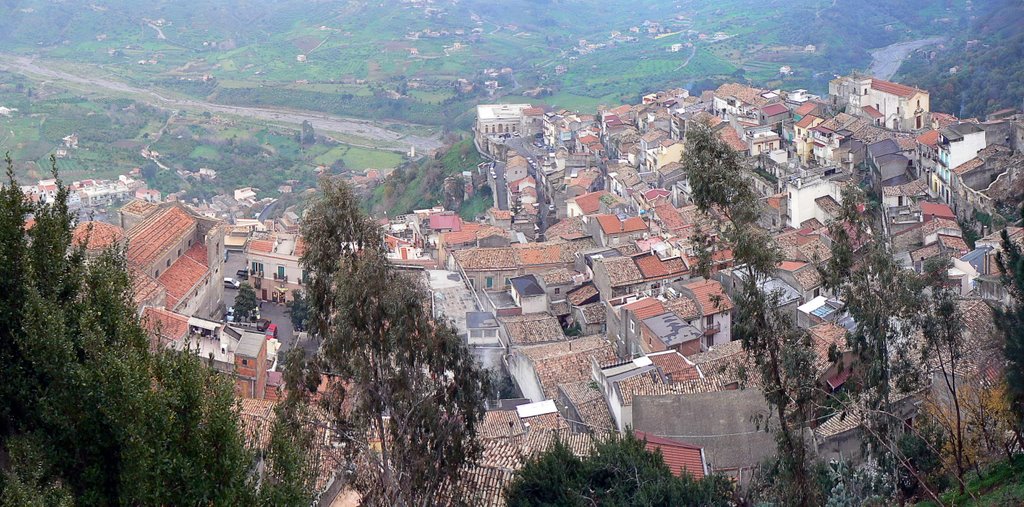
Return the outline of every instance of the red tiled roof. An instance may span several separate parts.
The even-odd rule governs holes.
[[[610,194],[606,191],[602,190],[581,195],[575,198],[574,200],[576,204],[581,210],[583,214],[587,215],[596,213],[600,210],[601,198],[604,196]]]
[[[130,262],[140,266],[147,266],[175,245],[180,243],[183,238],[195,224],[195,219],[178,206],[172,206],[154,214],[129,232],[129,245],[127,257]]]
[[[664,314],[665,310],[663,303],[657,299],[651,298],[645,298],[623,306],[623,309],[631,311],[635,314],[639,320],[643,320],[652,317]]]
[[[678,382],[700,378],[700,373],[694,364],[690,362],[681,354],[673,350],[673,351],[651,354],[647,356],[655,365],[659,367],[664,375],[672,382]]]
[[[704,476],[704,465],[702,448],[698,446],[664,438],[638,431],[635,436],[646,441],[646,448],[652,452],[659,450],[665,463],[671,470],[674,475],[681,476],[684,472],[690,474],[694,479],[701,480]]]
[[[805,116],[813,112],[817,106],[817,104],[810,102],[806,102],[798,107],[794,112],[795,115]]]
[[[722,286],[718,281],[712,280],[703,280],[684,285],[693,292],[699,303],[703,311],[704,316],[712,315],[728,311],[733,308],[733,304],[730,298],[724,291]]]
[[[767,116],[773,116],[786,113],[788,112],[788,108],[783,104],[779,103],[775,103],[766,106],[762,108],[762,112]]]
[[[918,93],[922,93],[922,90],[905,85],[880,79],[871,79],[871,88],[882,92],[904,97],[910,97]]]
[[[205,244],[197,243],[182,256],[177,259],[158,279],[160,284],[167,290],[167,307],[172,310],[203,278],[209,270],[206,256],[207,252]]]
[[[874,119],[878,119],[884,116],[874,107],[869,105],[861,108],[865,114]]]
[[[930,130],[920,135],[915,139],[920,143],[930,146],[934,148],[938,146],[939,131],[935,130]]]
[[[250,251],[266,253],[272,253],[274,246],[274,241],[270,240],[251,240],[248,244],[248,248]]]
[[[744,152],[748,150],[747,145],[739,137],[738,133],[732,127],[727,127],[722,129],[717,133],[721,140],[725,142],[729,147],[738,152]]]
[[[454,214],[432,214],[429,219],[429,225],[430,229],[434,230],[449,229],[453,231],[460,231],[462,223],[461,218]]]
[[[75,228],[72,234],[72,244],[76,246],[83,246],[88,250],[103,250],[122,240],[124,236],[124,232],[121,227],[103,222],[95,221],[86,221],[78,224]]]
[[[795,271],[807,265],[808,264],[804,262],[794,261],[781,261],[778,266],[781,269],[785,271]]]
[[[620,221],[616,215],[604,214],[596,217],[602,229],[605,234],[613,234],[637,232],[647,229],[647,224],[639,217],[632,217],[628,218],[624,221]]]
[[[822,120],[816,116],[808,114],[808,115],[802,117],[795,125],[801,128],[810,128],[815,120]]]
[[[646,254],[634,258],[635,263],[642,274],[645,278],[659,278],[686,272],[686,265],[679,257],[675,258],[663,260],[654,254]]]
[[[143,312],[141,323],[144,328],[150,333],[151,338],[157,341],[164,340],[178,341],[184,338],[188,332],[188,317],[162,308],[152,307],[146,307]]]
[[[921,211],[923,215],[930,215],[939,218],[945,218],[951,220],[955,220],[956,218],[954,213],[948,205],[930,202],[921,202],[920,205]]]

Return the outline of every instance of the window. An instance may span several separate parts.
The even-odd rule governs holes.
[[[705,317],[705,323],[707,327],[709,327],[713,326],[714,322],[714,317],[713,315],[709,315]]]
[[[160,270],[156,270],[155,273],[154,278],[159,278],[160,272]]]
[[[182,252],[180,248],[177,251],[177,256],[179,256],[180,257]]]
[[[509,277],[505,277],[504,280],[504,285],[506,286],[511,285]]]
[[[631,333],[635,333],[635,324],[633,320],[630,320],[629,323],[629,329]]]
[[[242,359],[242,364],[243,366],[247,366],[248,364],[248,360],[246,359]]]
[[[170,267],[169,266],[171,262],[170,259],[167,259],[166,262],[166,267]]]
[[[556,295],[560,293],[560,288],[554,288],[554,294],[556,294]]]
[[[189,239],[188,242],[188,246],[191,247],[193,243],[193,239]]]
[[[486,277],[485,280],[485,287],[488,288],[492,288],[493,286],[493,277]]]
[[[284,279],[285,275],[285,266],[282,265],[278,265],[277,268],[278,277],[282,279]]]

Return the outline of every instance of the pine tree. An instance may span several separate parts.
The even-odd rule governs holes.
[[[343,432],[347,455],[358,468],[355,485],[367,505],[425,505],[433,503],[442,484],[455,481],[460,468],[480,452],[474,436],[488,388],[485,376],[449,322],[433,320],[425,304],[426,292],[412,279],[389,264],[379,228],[362,212],[360,201],[343,181],[321,180],[321,196],[312,203],[302,230],[307,247],[302,259],[308,276],[307,288],[311,312],[310,333],[322,340],[320,369],[337,377],[327,398],[332,415]]]
[[[251,471],[255,456],[245,448],[240,431],[232,380],[206,367],[197,356],[168,350],[150,353],[147,332],[141,327],[132,298],[132,280],[123,252],[113,249],[87,260],[82,249],[71,244],[75,217],[66,204],[68,189],[60,182],[55,204],[30,206],[21,194],[8,159],[8,183],[0,191],[0,270],[4,275],[0,297],[0,368],[5,377],[0,386],[0,454],[11,458],[0,463],[0,503],[20,505],[27,501],[58,505],[238,505],[257,501],[258,489]],[[292,490],[292,499],[309,502],[309,492]],[[25,230],[27,213],[31,213],[35,225]]]

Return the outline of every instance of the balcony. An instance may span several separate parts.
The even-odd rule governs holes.
[[[704,333],[705,336],[711,336],[716,334],[721,331],[721,326],[718,322],[714,324],[705,326]]]
[[[288,277],[286,274],[282,275],[278,273],[274,273],[273,276],[273,280],[276,281],[286,283],[288,282]]]

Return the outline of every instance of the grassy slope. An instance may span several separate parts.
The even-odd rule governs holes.
[[[407,213],[415,209],[426,208],[440,204],[442,198],[441,189],[445,177],[459,174],[466,170],[475,170],[476,165],[483,161],[474,148],[471,140],[467,139],[458,142],[440,154],[439,158],[427,158],[405,164],[394,171],[368,198],[366,207],[372,212],[378,214],[385,212],[392,216]],[[473,210],[481,206],[482,199],[473,199],[464,204]]]
[[[1018,455],[1012,460],[999,462],[988,469],[984,477],[973,477],[968,482],[967,491],[962,495],[955,491],[941,495],[944,505],[999,507],[1003,506],[1024,505],[1024,455]],[[917,507],[934,507],[934,502],[929,501],[919,503]],[[971,495],[977,496],[976,501]]]

